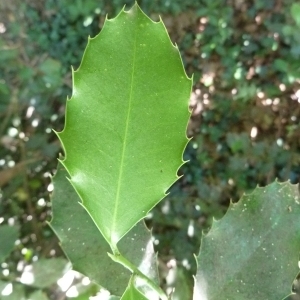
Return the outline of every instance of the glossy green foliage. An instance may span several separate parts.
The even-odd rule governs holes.
[[[262,299],[271,300],[282,299],[291,293],[291,284],[299,271],[298,264],[300,244],[300,224],[299,220],[300,212],[300,200],[298,186],[287,183],[275,182],[263,188],[257,188],[250,194],[244,195],[237,204],[231,204],[225,216],[219,221],[214,221],[211,229],[208,234],[203,237],[200,253],[197,259],[199,266],[195,280],[194,299],[209,300],[226,299],[235,300]]]
[[[80,199],[74,189],[66,178],[68,174],[59,163],[57,172],[53,178],[54,192],[52,198],[52,206],[53,218],[50,224],[60,240],[61,246],[73,265],[74,269],[89,277],[94,282],[110,291],[113,294],[121,296],[128,284],[130,273],[120,265],[115,263],[108,257],[107,252],[111,252],[108,244],[101,234],[88,214],[79,203]],[[119,245],[120,251],[131,261],[138,266],[141,271],[156,282],[158,281],[156,256],[152,245],[151,234],[142,222],[139,222],[122,240]]]
[[[100,34],[95,39],[90,39],[80,67],[73,75],[73,94],[67,105],[65,128],[58,135],[63,145],[65,152],[63,163],[71,177],[70,181],[82,199],[83,205],[111,247],[115,248],[118,241],[164,197],[168,189],[178,178],[177,171],[183,162],[182,153],[187,142],[185,131],[189,115],[187,106],[191,87],[191,80],[186,76],[177,47],[172,44],[162,22],[154,23],[135,4],[130,11],[122,11],[115,19],[107,20]]]

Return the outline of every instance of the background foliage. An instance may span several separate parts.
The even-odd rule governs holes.
[[[251,1],[209,0],[193,1],[145,0],[139,2],[143,10],[155,20],[161,15],[173,41],[178,44],[188,75],[194,74],[194,86],[190,104],[194,112],[187,132],[193,137],[186,152],[186,158],[191,161],[180,170],[186,174],[172,189],[171,195],[155,208],[147,220],[148,226],[152,228],[155,238],[154,243],[159,255],[162,284],[166,289],[177,287],[174,299],[187,299],[192,290],[191,274],[195,274],[195,261],[192,254],[198,252],[201,231],[209,228],[213,216],[219,218],[224,214],[230,199],[237,200],[244,192],[251,191],[257,184],[265,185],[277,178],[297,183],[300,175],[299,161],[300,71],[299,59],[300,53],[300,3],[289,0]],[[94,36],[100,30],[106,15],[115,16],[124,4],[131,6],[134,1],[54,0],[0,1],[0,224],[14,226],[18,233],[18,238],[10,254],[1,265],[0,291],[8,290],[8,283],[14,283],[14,297],[19,300],[25,293],[35,299],[65,299],[65,294],[55,282],[66,272],[68,266],[57,240],[46,222],[50,220],[51,206],[49,195],[53,188],[49,177],[55,170],[60,146],[51,129],[61,130],[63,126],[66,95],[71,95],[70,65],[77,69],[89,35]],[[66,294],[76,286],[79,294],[86,298],[99,290],[91,285],[85,285],[86,279],[73,274],[73,284]],[[27,282],[29,270],[40,273],[41,282]],[[45,270],[54,270],[50,276]],[[11,239],[16,239],[16,234],[11,234]]]

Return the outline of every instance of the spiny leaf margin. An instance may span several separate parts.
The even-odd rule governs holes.
[[[197,274],[195,278],[194,299],[209,300],[221,299],[242,300],[258,298],[267,300],[282,299],[291,294],[291,284],[299,271],[298,264],[300,244],[300,224],[299,220],[300,212],[300,201],[298,185],[292,185],[288,182],[282,183],[276,181],[265,187],[258,187],[250,194],[244,194],[238,203],[231,203],[225,215],[221,220],[213,221],[212,227],[208,233],[203,235],[199,254],[196,258],[198,267]],[[242,260],[246,252],[254,246],[253,256],[248,261]],[[244,226],[244,222],[248,222],[250,226]],[[267,232],[264,237],[264,230]]]
[[[183,152],[189,140],[186,135],[187,122],[190,116],[188,109],[188,100],[191,89],[192,79],[188,78],[184,70],[183,66],[177,46],[173,45],[161,20],[159,22],[155,22],[148,18],[140,9],[136,3],[129,11],[122,10],[116,18],[112,19],[106,19],[105,23],[99,35],[94,38],[89,38],[88,44],[86,49],[80,66],[77,71],[73,71],[73,94],[71,99],[67,101],[65,125],[63,131],[57,134],[62,144],[65,154],[65,158],[61,162],[68,172],[70,176],[70,181],[73,186],[82,200],[82,204],[90,215],[98,228],[113,249],[115,249],[118,242],[139,220],[143,219],[154,206],[165,197],[170,186],[180,178],[177,174],[178,170],[184,162],[183,159]],[[90,75],[86,69],[87,61],[90,57],[91,48],[94,47],[93,44],[104,41],[103,35],[108,40],[106,31],[122,18],[129,19],[136,14],[135,18],[143,19],[144,24],[140,23],[139,26],[144,26],[143,30],[144,32],[151,23],[152,29],[147,31],[147,36],[156,30],[155,34],[165,35],[164,37],[160,36],[156,42],[160,42],[158,49],[161,53],[165,43],[169,43],[169,52],[162,60],[159,54],[155,59],[149,60],[150,53],[154,55],[152,50],[156,48],[151,45],[152,49],[145,55],[144,60],[140,59],[140,63],[146,64],[145,72],[142,67],[139,74],[136,76],[137,80],[146,78],[150,79],[156,75],[159,68],[155,68],[158,60],[160,64],[165,60],[169,61],[163,66],[161,66],[162,78],[160,78],[160,85],[155,81],[153,85],[160,94],[156,93],[151,99],[157,98],[156,104],[161,104],[165,100],[162,96],[167,91],[169,94],[169,99],[167,99],[170,105],[177,106],[172,110],[166,104],[162,113],[159,111],[160,107],[156,109],[155,113],[160,115],[155,120],[152,109],[152,105],[149,105],[149,98],[143,102],[144,107],[139,108],[141,112],[135,112],[135,119],[141,114],[140,120],[131,126],[132,132],[135,133],[134,128],[139,124],[141,133],[136,137],[143,138],[153,131],[158,131],[163,128],[165,129],[172,125],[176,128],[172,131],[165,131],[159,140],[164,146],[169,144],[169,154],[161,145],[160,149],[157,144],[158,142],[150,138],[148,143],[139,142],[134,145],[131,150],[135,154],[131,156],[130,167],[123,161],[125,150],[124,141],[122,150],[118,149],[112,147],[114,151],[120,153],[120,165],[118,171],[118,178],[116,192],[116,204],[113,208],[109,200],[100,202],[97,198],[100,195],[107,198],[111,191],[107,191],[111,184],[104,185],[102,189],[98,187],[110,177],[115,180],[113,173],[106,172],[105,176],[98,171],[93,173],[91,170],[95,167],[91,163],[94,156],[89,153],[92,139],[88,142],[85,138],[89,136],[90,131],[86,130],[75,142],[72,140],[77,131],[75,127],[76,123],[75,119],[71,114],[71,105],[90,117],[88,121],[92,123],[91,130],[95,127],[100,126],[95,126],[92,114],[94,118],[93,110],[87,106],[83,106],[83,102],[80,103],[81,107],[77,107],[79,98],[81,93],[86,97],[87,93],[83,94],[80,88],[84,89],[86,84],[90,79],[90,82],[97,83]],[[105,50],[108,54],[100,64],[103,70],[108,71],[108,66],[113,66],[115,59],[111,55],[113,46],[116,42],[117,36],[119,34],[118,30],[125,30],[126,23],[125,20],[122,28],[120,27],[109,33],[115,35],[115,39],[105,45],[103,45],[96,50],[98,58]],[[155,126],[147,130],[143,128],[143,124],[144,118],[154,123],[156,120],[163,121],[170,115],[176,114],[171,122],[167,123],[157,130]],[[165,157],[158,156],[160,155],[154,151],[146,156],[148,157],[154,154],[155,159],[147,165],[145,157],[139,153],[151,143],[153,148],[158,152],[164,150]],[[119,72],[124,72],[123,77],[119,75],[108,79],[104,82],[106,78],[101,75],[102,88],[105,87],[105,83],[111,82],[113,78],[117,78],[123,80],[126,76],[126,63],[124,66],[124,60],[126,60],[126,54],[123,59],[118,61],[122,65]],[[115,126],[115,124],[111,124],[111,127],[103,128],[109,131],[108,135],[111,140],[119,138],[119,132],[114,132],[122,126]],[[98,152],[98,156],[109,154],[113,150],[108,146],[109,151],[101,153],[100,146],[102,135],[95,143],[97,144],[95,148]],[[161,166],[154,166],[161,170],[151,176],[145,176],[149,170],[154,165],[155,161],[159,161]],[[135,93],[144,98],[153,90],[146,86],[143,91],[136,89]],[[180,164],[174,164],[175,159],[168,157],[174,156],[172,152],[175,147],[180,154]],[[174,70],[181,73],[180,80],[171,83],[168,77],[172,77]],[[164,176],[163,180],[158,180],[155,184],[151,181],[156,181],[152,178],[163,177],[166,168],[169,174],[175,174],[175,178],[171,180],[171,176]],[[123,205],[120,201],[119,191],[121,185],[129,188],[123,188],[123,194],[127,194],[122,197],[121,201],[127,201],[131,203]],[[109,169],[107,163],[112,157],[106,157],[100,161],[108,171]],[[116,104],[110,102],[110,110],[120,106],[120,102]],[[122,177],[123,166],[127,167],[127,176]],[[92,59],[94,64],[89,63],[89,67],[92,71],[94,65],[96,65],[96,59]],[[101,114],[104,117],[103,124],[108,121],[105,117],[107,110]],[[79,147],[81,147],[82,151],[78,150],[81,154],[76,157],[75,153]],[[147,49],[146,43],[141,43],[138,45]],[[145,165],[139,169],[139,165],[138,159]],[[132,193],[137,195],[135,201],[132,200]],[[133,189],[142,186],[137,192],[133,192]],[[183,123],[184,127],[178,128],[178,123]],[[160,33],[154,26],[161,26]],[[177,131],[182,135],[182,141],[177,134]],[[176,102],[176,98],[181,99],[182,103]],[[149,194],[153,194],[152,198],[146,199]],[[128,104],[127,112],[130,112],[130,104]],[[85,164],[87,167],[84,172],[82,168]],[[143,199],[143,205],[140,205],[140,198]],[[169,160],[168,163],[163,164],[163,160]],[[137,171],[144,172],[142,177]],[[81,77],[90,77],[85,81]],[[115,88],[114,93],[118,92],[119,88]],[[141,103],[135,102],[137,108]],[[116,161],[117,153],[112,160]],[[84,161],[79,165],[77,164],[80,160]],[[141,33],[135,39],[141,38]],[[122,184],[120,178],[122,178],[125,183]],[[128,126],[127,121],[122,125]],[[127,128],[124,135],[126,140]],[[73,163],[69,156],[73,156]],[[94,181],[93,184],[89,184],[89,181]],[[78,116],[76,118],[83,118],[84,116]],[[177,89],[177,94],[172,91]],[[135,174],[134,181],[131,177]],[[86,75],[82,75],[84,69]],[[137,71],[133,68],[132,73]],[[174,65],[171,64],[172,57]],[[102,109],[106,103],[102,104]],[[130,136],[131,140],[135,136]],[[95,155],[93,159],[98,159]],[[140,29],[136,26],[135,30]],[[121,48],[118,46],[119,53]],[[98,135],[102,134],[99,130]],[[122,44],[123,48],[127,46]],[[150,107],[151,111],[146,109]],[[89,101],[93,100],[92,96]],[[136,39],[134,42],[136,47]],[[148,76],[144,74],[148,72]],[[108,97],[110,101],[112,97]],[[111,210],[114,213],[111,215]],[[103,95],[100,93],[99,97]],[[179,143],[180,151],[178,148]],[[148,186],[144,183],[147,182]],[[185,102],[182,101],[184,98]],[[137,52],[142,57],[143,56]],[[143,193],[141,192],[147,190]]]

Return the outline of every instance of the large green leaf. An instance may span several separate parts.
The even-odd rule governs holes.
[[[112,261],[107,254],[110,250],[108,243],[103,237],[88,214],[79,203],[80,199],[66,177],[67,173],[63,167],[59,164],[58,169],[52,180],[54,187],[54,191],[52,197],[52,209],[53,217],[50,225],[59,238],[63,249],[73,265],[74,269],[87,276],[96,283],[107,289],[112,293],[121,296],[128,284],[130,273],[122,266]],[[137,266],[143,273],[158,283],[157,265],[156,258],[151,239],[151,234],[141,221],[120,241],[119,247],[121,252]]]
[[[0,279],[0,299],[3,300],[26,300],[24,286],[21,284],[8,282],[2,281]]]
[[[7,257],[13,249],[19,234],[19,229],[15,226],[3,225],[1,226],[0,227],[0,263],[2,263]]]
[[[131,10],[121,12],[115,19],[107,20],[100,34],[88,42],[80,68],[73,73],[73,96],[67,103],[65,129],[58,135],[63,145],[65,152],[63,163],[71,177],[70,181],[81,198],[84,206],[107,241],[114,250],[118,241],[164,197],[169,187],[178,179],[177,170],[182,164],[182,154],[187,142],[185,130],[189,116],[188,101],[192,82],[186,76],[177,47],[172,44],[162,22],[152,22],[135,3]]]
[[[69,269],[70,265],[66,259],[58,257],[58,258],[45,259],[43,258],[38,260],[27,266],[24,270],[20,279],[21,283],[34,287],[42,289],[48,287],[57,282],[57,280],[61,278]]]
[[[243,196],[237,204],[231,204],[227,214],[219,221],[214,221],[211,229],[208,234],[203,237],[199,257],[197,258],[199,266],[196,277],[194,296],[194,300],[217,300],[221,299],[240,300],[258,299],[271,300],[280,300],[291,293],[291,288],[293,280],[299,271],[298,264],[300,245],[300,202],[298,186],[287,183],[275,182],[263,188],[256,188],[253,193]]]

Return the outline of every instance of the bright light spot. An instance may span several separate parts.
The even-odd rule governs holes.
[[[258,131],[257,127],[252,127],[250,134],[251,138],[255,138],[257,136],[258,132]]]
[[[168,214],[170,211],[170,202],[166,200],[164,203],[164,204],[161,209],[162,213],[164,214]]]
[[[0,159],[0,166],[3,166],[5,164],[5,160],[4,159]]]
[[[84,20],[83,24],[86,28],[88,26],[93,22],[93,18],[90,16],[89,16]]]
[[[23,248],[21,251],[22,255],[27,255],[25,254],[29,251],[28,250],[27,248]]]
[[[149,212],[146,216],[145,218],[148,219],[152,219],[153,217],[153,213],[151,212]]]
[[[21,122],[19,117],[15,117],[12,121],[12,124],[16,127],[18,127],[19,126]]]
[[[240,67],[238,67],[235,72],[234,74],[234,78],[237,80],[240,80],[242,77],[243,69]]]
[[[292,121],[296,121],[297,120],[296,116],[292,116],[291,119]]]
[[[276,142],[279,147],[282,147],[283,145],[283,139],[282,138],[278,138]]]
[[[2,34],[6,32],[6,28],[4,24],[5,23],[0,22],[0,34]]]
[[[256,23],[259,24],[260,24],[262,20],[261,17],[262,16],[257,15],[255,18]]]
[[[198,211],[200,211],[201,207],[199,205],[195,205],[195,209]]]
[[[210,101],[209,99],[203,99],[203,103],[206,105],[209,105]]]
[[[15,219],[12,217],[11,216],[8,220],[8,225],[13,226],[15,223]]]
[[[47,128],[46,127],[45,132],[49,134],[50,133],[52,132],[51,128]]]
[[[31,118],[32,115],[35,109],[35,107],[33,106],[29,106],[26,112],[26,118]]]
[[[12,294],[13,290],[13,286],[12,283],[8,283],[4,288],[1,293],[1,295],[6,296],[10,296],[8,295]]]
[[[267,105],[271,105],[273,101],[271,101],[273,100],[269,98],[265,100],[265,104]]]
[[[100,8],[96,8],[95,10],[95,14],[100,14],[101,13],[101,9]]]
[[[40,198],[37,202],[38,206],[44,207],[46,204],[46,202],[44,198]]]
[[[210,74],[206,73],[208,74],[203,74],[203,76],[201,80],[202,83],[207,87],[208,87],[213,84],[214,78],[213,74]]]
[[[53,122],[58,119],[58,115],[57,114],[53,114],[50,118],[51,121]]]
[[[38,119],[34,119],[31,124],[33,128],[34,127],[37,127],[39,123],[39,120]]]
[[[235,88],[231,90],[232,95],[236,95],[237,93],[237,89]]]
[[[188,260],[187,259],[183,259],[182,261],[182,265],[187,269],[189,270],[191,267],[191,266]]]
[[[67,272],[59,279],[57,281],[58,286],[60,287],[63,292],[66,292],[70,287],[73,282],[75,275],[73,270],[70,270]]]
[[[50,183],[47,188],[47,189],[48,192],[52,192],[54,188],[53,184],[51,183]]]
[[[228,184],[232,186],[234,185],[234,180],[231,178],[228,179]]]
[[[295,95],[298,99],[298,102],[300,102],[300,89],[296,91]]]
[[[173,268],[177,266],[177,263],[175,259],[171,259],[167,262],[167,266],[170,268]]]
[[[71,286],[66,293],[66,296],[70,298],[73,298],[78,297],[79,293],[76,287],[77,286]]]
[[[33,219],[32,215],[28,215],[26,218],[27,221],[31,221]]]
[[[26,138],[25,137],[25,133],[24,132],[20,132],[19,134],[19,138],[22,139]]]
[[[34,283],[35,279],[34,275],[32,271],[32,265],[27,265],[29,266],[26,266],[21,276],[20,281],[21,283],[29,285]]]
[[[10,273],[8,269],[4,269],[2,272],[2,273],[4,276],[8,276],[9,274]]]
[[[166,281],[168,285],[173,285],[174,281],[175,283],[176,278],[176,274],[177,266],[176,261],[175,259],[171,259],[168,263],[167,261],[167,265],[169,269],[169,271],[166,277]]]
[[[206,17],[201,17],[200,20],[201,25],[202,24],[206,24],[208,22],[208,18]]]
[[[3,217],[0,217],[0,224],[3,223],[4,219]]]
[[[260,91],[260,92],[257,93],[257,97],[261,99],[264,98],[265,94],[264,93]]]
[[[44,179],[45,178],[51,177],[51,176],[50,172],[45,172],[43,175]]]
[[[11,126],[8,130],[8,135],[11,137],[16,137],[18,134],[18,130],[16,128],[12,127]]]
[[[195,232],[194,224],[193,220],[190,220],[189,226],[188,227],[187,234],[189,237],[193,237]]]
[[[82,280],[82,284],[85,286],[88,286],[91,282],[89,278],[88,277],[84,277]]]
[[[11,160],[11,162],[10,160],[7,164],[9,168],[10,167],[11,168],[15,166],[15,162]]]
[[[279,98],[275,98],[273,101],[273,105],[278,105],[280,103],[280,99]]]
[[[286,90],[286,88],[285,84],[281,83],[280,85],[279,83],[279,88],[281,92],[282,90],[282,92]]]
[[[97,295],[93,297],[88,298],[91,300],[108,300],[112,297],[110,297],[110,292],[104,289],[101,289],[99,293],[97,293]]]
[[[17,271],[19,272],[23,271],[24,267],[24,260],[23,262],[22,260],[18,262],[17,267]]]

